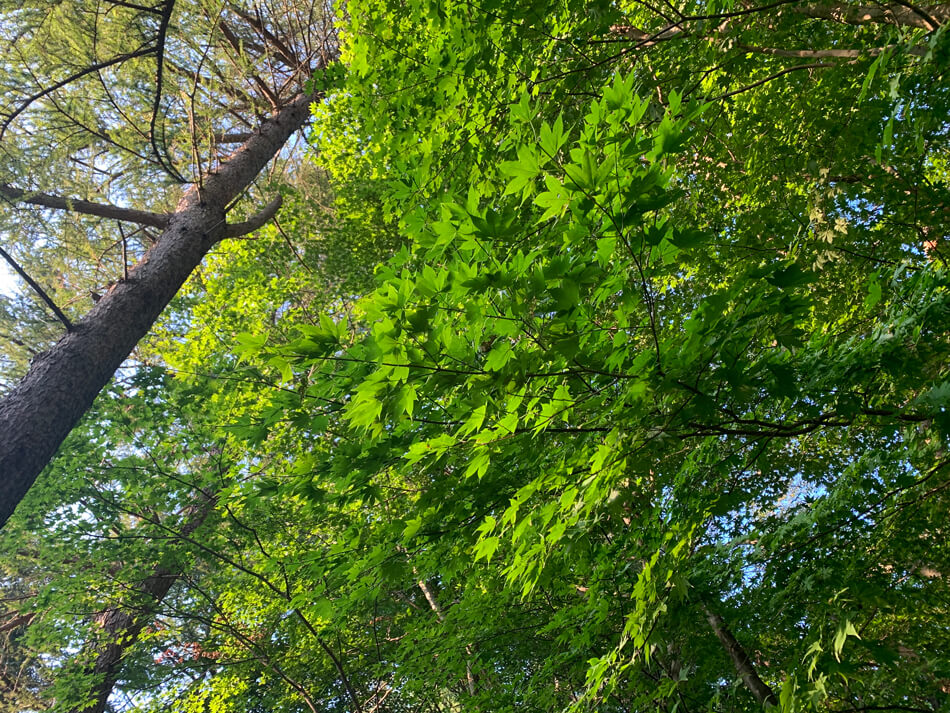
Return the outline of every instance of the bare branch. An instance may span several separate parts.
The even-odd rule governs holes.
[[[227,238],[234,238],[242,236],[257,230],[272,219],[282,205],[282,197],[278,195],[263,208],[263,209],[246,221],[228,225],[224,237]]]
[[[228,144],[241,144],[248,140],[253,134],[250,132],[224,132],[216,134],[212,137],[214,143],[219,145]]]
[[[280,100],[274,93],[272,89],[255,73],[250,73],[249,77],[258,88],[274,109],[278,108],[281,104]],[[219,20],[219,26],[226,40],[235,52],[242,53],[242,42],[223,20]]]
[[[717,101],[748,91],[794,71],[812,69],[834,67],[835,63],[822,62],[824,63],[814,63],[799,65],[788,68],[782,70],[750,84],[728,92],[713,98],[711,101]]]
[[[809,5],[792,8],[794,12],[816,19],[832,20],[840,23],[857,25],[870,24],[891,24],[915,27],[932,31],[950,19],[950,5],[938,5],[920,9],[905,3],[896,3],[891,5],[867,6],[850,6],[845,4],[825,5]]]
[[[931,25],[930,30],[931,31],[942,25],[935,17],[924,9],[917,6],[906,0],[894,0],[900,5],[909,9]],[[943,21],[947,21],[945,17]]]
[[[424,595],[440,624],[445,624],[445,617],[437,599],[424,581],[420,579],[417,584]],[[471,659],[472,651],[470,646],[466,645],[465,649],[467,654],[466,663],[466,684],[469,695],[474,696],[476,692],[475,681],[471,666]]]
[[[743,681],[756,699],[758,703],[769,706],[778,706],[778,699],[774,692],[758,675],[752,661],[746,652],[733,635],[719,615],[711,611],[706,605],[702,603],[702,609],[709,623]]]
[[[108,5],[119,6],[144,12],[160,15],[162,11],[158,8],[145,6],[123,0],[104,0]]]
[[[289,69],[296,70],[301,64],[292,50],[277,37],[267,29],[260,17],[256,17],[248,13],[237,7],[232,7],[232,11],[259,32],[262,37],[274,48],[277,56]]]
[[[74,328],[71,322],[44,290],[28,275],[9,253],[0,248],[0,255],[29,285],[51,309],[59,320],[62,322],[68,332],[72,332]]]
[[[862,49],[789,50],[775,48],[751,46],[742,44],[738,46],[747,51],[776,56],[795,58],[843,58],[854,59],[862,57],[876,56],[899,47],[898,45],[889,45],[885,47]],[[923,57],[927,51],[921,47],[912,47],[905,50],[909,54]]]
[[[13,630],[21,626],[29,624],[36,616],[35,612],[29,612],[14,617],[0,625],[0,633]]]
[[[626,39],[639,43],[638,48],[643,48],[650,47],[660,42],[683,37],[690,35],[679,25],[670,25],[656,32],[649,32],[633,26],[625,25],[615,25],[610,28],[612,33],[621,36]]]
[[[155,95],[152,108],[149,131],[149,137],[154,154],[162,168],[178,181],[182,183],[188,182],[173,166],[165,148],[165,156],[159,150],[156,139],[156,126],[161,104],[164,62],[164,54],[167,32],[174,6],[174,0],[165,0],[155,50],[157,57],[156,64]]]
[[[0,184],[0,195],[12,201],[17,201],[50,209],[61,210],[99,217],[134,223],[159,228],[165,228],[169,221],[169,215],[134,209],[125,208],[108,204],[102,204],[80,199],[70,199],[44,193],[35,193],[15,188],[5,184]]]

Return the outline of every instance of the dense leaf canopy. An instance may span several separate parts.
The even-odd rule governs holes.
[[[554,3],[355,0],[341,15],[342,59],[313,76],[312,164],[281,177],[284,211],[252,239],[222,243],[179,297],[139,360],[120,373],[4,530],[0,550],[5,617],[0,659],[5,710],[83,710],[105,679],[115,711],[754,711],[950,711],[950,550],[947,543],[950,356],[948,6],[803,2]],[[95,663],[118,640],[123,664],[104,673]]]

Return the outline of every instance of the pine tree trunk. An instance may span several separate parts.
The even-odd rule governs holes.
[[[153,324],[209,250],[226,234],[226,209],[255,178],[307,118],[312,97],[301,95],[269,119],[216,171],[204,177],[201,186],[192,187],[185,193],[159,239],[125,279],[104,296],[80,322],[48,351],[36,356],[23,380],[0,401],[0,524],[1,528],[77,422],[90,407],[95,398]]]

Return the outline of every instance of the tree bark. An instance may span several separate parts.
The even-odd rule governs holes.
[[[742,680],[758,702],[763,705],[778,706],[778,699],[774,692],[758,675],[754,665],[742,646],[735,638],[720,616],[703,604],[702,607],[706,618],[723,647],[726,651],[736,670]]]
[[[157,242],[121,282],[105,295],[79,323],[48,351],[36,356],[23,380],[0,401],[0,528],[8,518],[83,414],[214,244],[227,235],[226,210],[307,118],[312,97],[301,95],[278,111],[216,171],[203,177],[201,184],[186,191]]]
[[[5,184],[0,184],[0,196],[7,199],[57,210],[62,210],[145,225],[158,228],[165,228],[170,220],[168,215],[104,204],[78,199],[70,199],[48,194],[25,191]]]
[[[96,620],[102,630],[105,643],[96,652],[95,661],[89,668],[89,672],[98,678],[91,692],[92,702],[87,705],[72,708],[70,713],[104,713],[110,696],[121,671],[122,660],[126,652],[137,640],[145,626],[153,620],[155,611],[173,586],[183,575],[180,567],[164,562],[139,584],[135,592],[143,602],[130,602],[126,605],[110,608],[100,614]],[[214,508],[216,497],[212,495],[203,495],[188,509],[180,534],[184,537],[190,536],[205,520]]]

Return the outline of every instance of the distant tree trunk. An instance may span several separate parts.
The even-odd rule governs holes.
[[[312,97],[300,95],[269,118],[218,170],[203,177],[202,183],[187,190],[159,238],[134,269],[107,294],[55,346],[35,358],[22,381],[0,401],[0,524],[1,528],[57,449],[100,392],[210,249],[221,239],[237,232],[226,224],[226,211],[284,145],[288,138],[306,122]],[[258,222],[252,221],[240,229],[253,229]]]
[[[130,601],[124,606],[116,606],[101,612],[95,622],[101,627],[104,644],[96,650],[94,663],[89,667],[89,672],[100,678],[91,692],[92,702],[87,705],[72,708],[70,713],[104,713],[110,696],[121,671],[122,660],[126,652],[137,640],[145,626],[152,622],[156,610],[172,587],[182,576],[181,568],[168,562],[162,562],[136,587],[136,596],[142,601]],[[205,520],[212,511],[216,502],[216,496],[203,494],[187,511],[179,535],[189,537]]]
[[[437,599],[423,580],[418,580],[417,584],[423,593],[431,608],[440,623],[445,624],[445,617]],[[466,684],[469,696],[474,696],[476,693],[476,682],[471,665],[472,647],[466,644],[465,648],[467,656],[466,661]]]
[[[774,692],[759,676],[751,659],[720,616],[703,604],[702,607],[707,620],[733,664],[737,672],[758,703],[767,706],[778,706],[778,699]]]

